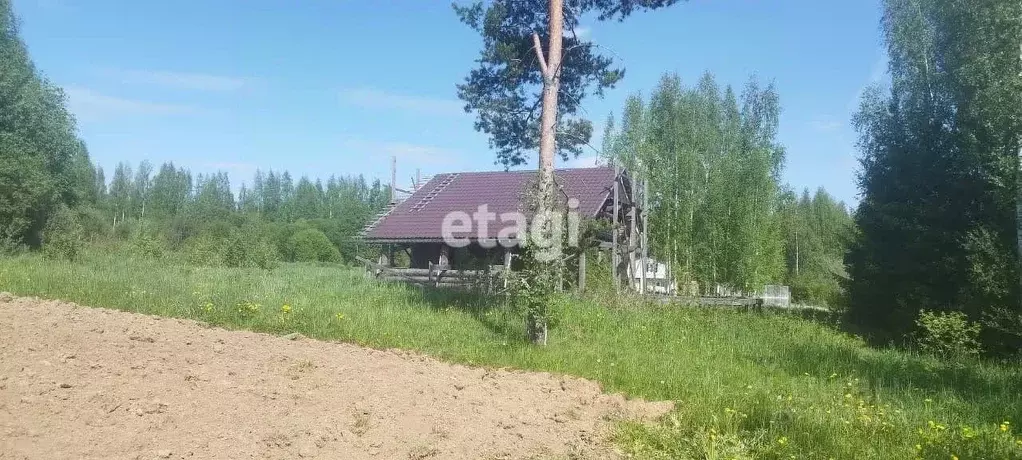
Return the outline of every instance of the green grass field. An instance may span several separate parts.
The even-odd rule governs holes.
[[[642,305],[634,300],[560,298],[548,347],[539,349],[526,344],[522,319],[495,300],[369,281],[362,270],[335,266],[285,265],[272,271],[252,269],[198,268],[161,261],[134,261],[118,252],[92,249],[80,263],[50,261],[34,255],[0,259],[0,290],[136,312],[200,320],[220,326],[281,334],[298,332],[313,338],[417,350],[445,360],[487,366],[542,370],[599,380],[606,389],[648,399],[678,401],[676,411],[654,427],[622,423],[616,438],[623,449],[639,458],[856,458],[877,459],[1022,458],[1022,439],[1015,424],[1022,423],[1022,367],[978,361],[950,363],[902,351],[871,349],[860,340],[819,323],[789,314]]]

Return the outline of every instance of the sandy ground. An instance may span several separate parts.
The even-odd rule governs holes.
[[[372,350],[351,345],[211,328],[195,321],[163,318],[0,294],[0,459],[116,458],[120,459],[179,458],[401,458],[613,458],[618,455],[605,439],[616,417],[651,418],[670,410],[670,404],[627,401],[618,395],[605,395],[594,382],[542,373],[482,369],[450,364],[407,352]]]

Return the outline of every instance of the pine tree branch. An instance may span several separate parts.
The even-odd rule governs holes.
[[[544,76],[548,76],[548,69],[545,57],[544,57],[540,40],[539,34],[534,32],[532,37],[534,44],[534,49],[536,53],[542,72]]]

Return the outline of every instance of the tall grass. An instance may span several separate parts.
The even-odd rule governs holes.
[[[658,425],[622,424],[616,438],[623,450],[642,458],[958,458],[1022,458],[1022,439],[1017,439],[1015,424],[1022,422],[1022,373],[1019,366],[978,361],[947,363],[908,352],[867,348],[860,340],[813,321],[788,314],[662,307],[624,302],[565,297],[560,299],[548,347],[538,349],[526,343],[523,320],[497,300],[367,280],[362,270],[334,266],[286,265],[275,270],[199,268],[160,261],[136,261],[112,251],[92,251],[78,263],[57,262],[33,256],[0,259],[0,290],[157,315],[196,319],[215,325],[281,334],[295,332],[314,338],[354,342],[370,346],[419,350],[445,360],[487,366],[505,366],[570,374],[597,380],[609,390],[649,399],[678,401],[676,410]]]

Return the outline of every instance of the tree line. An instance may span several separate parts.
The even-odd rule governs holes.
[[[101,167],[96,169],[95,207],[107,214],[114,227],[128,218],[165,220],[190,215],[206,221],[222,219],[233,213],[256,216],[269,222],[292,223],[303,220],[334,219],[360,224],[387,204],[390,194],[389,187],[376,180],[369,184],[363,176],[330,176],[325,183],[320,179],[312,180],[305,176],[295,181],[289,172],[256,171],[251,183],[242,183],[235,196],[228,175],[223,172],[193,175],[188,169],[175,166],[172,162],[164,163],[154,175],[150,162],[142,161],[134,171],[129,163],[118,163],[108,187]]]
[[[349,261],[358,253],[358,236],[364,226],[386,206],[390,198],[390,190],[377,179],[370,183],[362,176],[330,176],[325,182],[304,176],[295,181],[289,172],[256,171],[250,184],[243,182],[235,195],[227,173],[194,174],[186,168],[175,166],[172,162],[164,163],[156,173],[149,162],[143,161],[135,168],[124,162],[118,164],[108,186],[101,168],[96,168],[95,201],[91,204],[94,229],[106,225],[115,234],[128,234],[139,226],[147,226],[173,247],[184,245],[191,239],[210,235],[226,235],[232,232],[230,228],[258,227],[264,229],[248,236],[258,241],[261,233],[278,233],[276,248],[285,260],[301,259],[287,245],[289,236],[302,229],[312,228],[322,233],[338,251],[336,255],[328,249],[312,251],[326,256],[313,258],[331,260],[341,259]]]
[[[619,126],[612,115],[607,122],[603,148],[604,154],[647,183],[649,195],[649,238],[652,255],[669,265],[680,286],[696,286],[699,293],[757,292],[767,284],[789,284],[797,301],[834,305],[842,299],[843,255],[852,235],[852,221],[844,205],[821,189],[811,196],[807,189],[800,196],[779,182],[786,152],[776,139],[780,107],[778,95],[772,86],[762,87],[752,79],[739,95],[730,86],[722,89],[711,74],[705,74],[693,88],[686,88],[676,74],[667,74],[645,102],[639,94],[627,98]]]
[[[981,0],[965,2],[942,0],[885,0],[882,26],[889,59],[890,87],[875,87],[865,94],[854,122],[860,136],[862,202],[855,216],[859,232],[847,260],[850,276],[850,320],[878,341],[899,340],[914,328],[921,311],[961,312],[972,321],[987,324],[984,342],[995,349],[1016,351],[1021,344],[1019,249],[1022,242],[1022,192],[1020,188],[1022,120],[1022,4],[1012,0]]]
[[[207,264],[266,265],[278,259],[347,260],[360,250],[355,239],[361,230],[389,201],[390,189],[376,181],[370,184],[361,176],[331,177],[324,182],[303,177],[295,181],[288,172],[258,171],[250,184],[243,184],[236,195],[226,173],[196,174],[168,162],[156,170],[146,160],[134,167],[120,162],[108,180],[102,168],[93,165],[84,142],[78,136],[74,116],[67,110],[65,94],[35,67],[21,38],[10,0],[0,0],[0,251],[47,247],[69,257],[78,254],[76,241],[116,239],[132,241],[139,253],[153,257],[165,249],[182,250],[195,262]]]
[[[44,77],[31,61],[24,43],[19,36],[18,24],[9,0],[0,0],[0,249],[25,245],[38,246],[41,242],[42,230],[49,218],[62,206],[74,206],[93,199],[93,171],[85,144],[77,135],[75,120],[66,108],[64,92]]]

